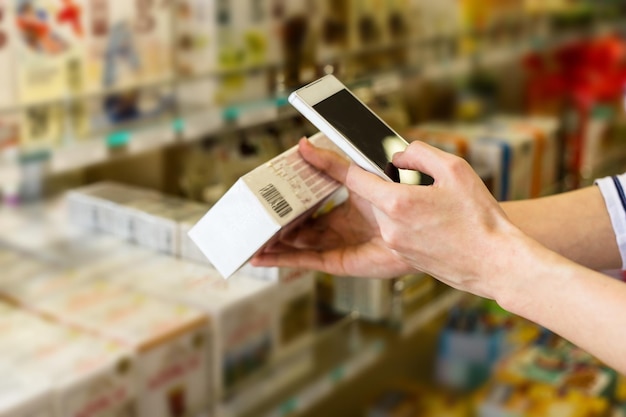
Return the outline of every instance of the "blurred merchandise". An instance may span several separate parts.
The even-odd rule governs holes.
[[[469,398],[459,398],[455,393],[412,382],[406,382],[394,381],[379,394],[368,406],[365,415],[370,417],[468,417],[472,415]]]
[[[87,333],[48,321],[28,312],[0,303],[0,326],[2,330],[0,337],[0,349],[2,356],[0,367],[3,372],[3,383],[0,392],[0,415],[7,416],[23,415],[58,416],[79,416],[83,415],[124,417],[134,415],[138,399],[135,381],[138,371],[133,353],[114,342],[101,339]]]

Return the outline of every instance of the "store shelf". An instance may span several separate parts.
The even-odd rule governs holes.
[[[329,328],[313,337],[310,344],[263,369],[252,378],[230,392],[225,400],[218,407],[217,416],[222,417],[279,417],[304,413],[329,396],[339,387],[350,382],[379,361],[387,354],[393,354],[387,350],[387,346],[413,335],[446,311],[461,299],[464,294],[441,284],[435,297],[409,316],[398,331],[390,327],[362,322],[356,314],[350,315]],[[303,370],[302,363],[309,363],[308,369]]]
[[[46,151],[48,155],[46,159],[49,163],[45,172],[53,175],[98,164],[122,156],[131,156],[162,148],[178,143],[192,142],[206,137],[265,124],[297,116],[297,112],[289,106],[285,98],[288,92],[280,98],[268,98],[226,107],[212,107],[189,110],[180,108],[167,120],[158,122],[156,127],[152,121],[142,122],[91,138],[67,144],[60,148]],[[401,90],[406,74],[418,74],[425,79],[442,79],[463,76],[477,66],[493,68],[517,59],[532,51],[549,49],[580,40],[615,32],[622,29],[623,21],[598,22],[583,33],[569,31],[497,45],[482,43],[474,53],[450,58],[440,57],[423,61],[398,69],[378,71],[367,76],[345,81],[357,94],[359,89],[368,89],[370,95],[381,96]],[[327,62],[344,61],[365,54],[395,50],[400,47],[432,49],[434,40],[422,39],[412,39],[401,42],[401,46],[389,44],[361,48],[328,58]],[[269,63],[240,69],[212,71],[195,78],[226,76],[230,74],[260,71],[268,71],[279,67],[279,63]],[[68,105],[72,102],[97,98],[98,94],[76,94],[50,104]],[[167,86],[175,88],[178,82],[189,81],[186,77],[173,80],[167,80],[142,86],[147,89]],[[15,178],[7,174],[15,172],[17,163],[0,165],[0,173],[8,173],[2,178]],[[0,109],[0,113],[18,111],[24,108]]]

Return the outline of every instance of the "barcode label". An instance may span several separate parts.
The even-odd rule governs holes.
[[[271,207],[281,218],[285,216],[291,212],[292,208],[282,195],[276,188],[273,184],[269,184],[260,190],[261,196],[268,202]]]

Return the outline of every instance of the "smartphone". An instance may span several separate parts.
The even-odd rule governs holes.
[[[421,182],[419,173],[413,171],[401,172],[391,163],[393,154],[403,151],[409,144],[353,94],[348,88],[332,75],[327,75],[291,93],[288,101],[305,117],[353,160],[360,167],[388,181],[417,184]]]

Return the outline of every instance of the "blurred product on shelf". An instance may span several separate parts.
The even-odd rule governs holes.
[[[625,48],[623,39],[616,36],[604,36],[596,39],[573,43],[555,50],[536,53],[525,57],[524,62],[529,78],[527,82],[527,109],[529,113],[550,114],[561,116],[565,135],[565,144],[564,155],[568,186],[575,187],[588,182],[594,177],[603,175],[614,161],[603,161],[599,156],[618,152],[619,161],[623,162],[625,156],[618,150],[622,141],[611,136],[610,131],[622,124],[621,117],[613,116],[624,114],[623,97],[626,80],[626,68],[624,64]]]
[[[114,2],[98,0],[90,2],[86,8],[87,34],[87,46],[86,81],[91,92],[107,93],[111,88],[120,89],[134,88],[140,85],[153,84],[171,80],[173,74],[171,10],[169,2],[144,2],[140,1]]]
[[[206,212],[208,207],[202,204],[166,196],[156,192],[114,183],[103,182],[73,190],[68,193],[67,200],[70,222],[89,230],[106,232],[144,247],[175,256],[181,256],[184,237],[181,232],[181,223],[191,217],[195,217]]]
[[[599,417],[611,415],[609,402],[604,398],[591,396],[575,391],[568,391],[564,392],[550,385],[533,382],[515,383],[508,383],[496,382],[484,388],[476,395],[475,406],[476,415],[494,417],[515,416],[526,417],[551,416],[556,415],[566,417],[573,417],[588,416]]]
[[[438,348],[435,371],[435,380],[442,385],[461,391],[470,391],[482,385],[490,378],[497,363],[512,351],[522,346],[532,343],[539,335],[538,328],[501,310],[494,302],[483,300],[472,300],[471,302],[459,305],[452,308],[448,316],[447,321],[439,335]]]
[[[557,189],[558,181],[558,152],[557,121],[549,118],[527,118],[501,115],[481,124],[465,124],[425,123],[407,131],[404,136],[409,140],[421,140],[462,157],[468,161],[481,176],[496,198],[501,201],[506,200],[532,198],[549,194]]]
[[[411,417],[437,417],[441,416],[450,417],[468,417],[472,416],[469,399],[461,398],[454,393],[410,381],[394,381],[374,398],[367,407],[364,415],[368,417],[398,417],[402,416]]]
[[[191,230],[188,234],[209,260],[220,272],[224,277],[230,276],[242,266],[256,253],[271,241],[313,215],[319,210],[328,211],[345,198],[345,194],[335,181],[314,169],[301,158],[295,146],[241,177]],[[318,134],[310,138],[313,143],[326,148],[338,150],[325,136]]]
[[[209,404],[211,388],[207,370],[208,363],[209,328],[206,317],[199,311],[178,304],[166,302],[139,292],[133,291],[102,279],[94,278],[77,283],[67,280],[65,288],[61,286],[48,296],[34,298],[32,293],[20,291],[24,280],[37,280],[37,274],[28,274],[3,286],[2,294],[15,303],[64,324],[79,328],[125,346],[133,351],[136,365],[136,390],[138,397],[137,411],[139,416],[164,416],[179,415],[204,410]]]
[[[21,239],[12,241],[12,245],[31,252],[37,246],[37,252],[56,262],[63,260],[70,265],[61,266],[10,250],[0,250],[0,265],[4,273],[0,279],[0,296],[18,305],[64,324],[83,329],[131,348],[136,356],[140,415],[186,415],[190,411],[206,410],[209,399],[221,399],[245,380],[271,364],[297,356],[297,364],[275,380],[271,391],[279,389],[312,369],[311,343],[315,327],[315,273],[303,270],[249,267],[226,282],[212,267],[181,260],[125,243],[114,237],[103,235],[73,235],[51,229],[46,234],[47,224],[43,222],[32,227],[48,237],[42,243]],[[142,191],[113,184],[101,184],[90,189],[100,196],[116,193],[139,196]],[[163,389],[176,396],[176,404],[183,408],[161,414],[155,407],[164,406],[159,399]],[[263,396],[245,402],[263,401]],[[155,194],[144,192],[145,197]]]
[[[216,21],[216,11],[215,3],[204,0],[177,0],[173,6],[174,10],[173,22],[174,30],[174,47],[176,71],[176,76],[187,77],[198,77],[205,76],[217,68],[218,36]]]
[[[3,381],[0,393],[0,415],[6,416],[27,415],[50,416],[126,416],[133,415],[138,400],[135,380],[138,371],[133,353],[114,342],[99,338],[82,331],[48,321],[28,312],[0,303],[0,326],[2,330],[0,337],[0,368],[3,374]]]
[[[415,274],[388,280],[367,279],[355,277],[333,277],[333,309],[340,313],[358,313],[359,317],[367,321],[388,323],[396,326],[401,325],[403,321],[426,303],[431,297],[435,286],[434,278],[424,274]]]
[[[14,20],[16,41],[16,62],[18,62],[17,83],[20,103],[27,104],[47,102],[83,92],[86,86],[83,74],[87,63],[85,55],[86,38],[82,28],[83,15],[85,7],[82,0],[67,1],[62,4],[48,0],[22,0],[10,2],[8,18]]]

